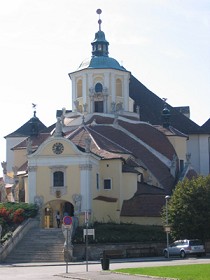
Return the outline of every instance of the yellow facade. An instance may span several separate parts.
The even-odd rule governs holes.
[[[30,193],[34,191],[34,197],[41,200],[40,219],[42,227],[56,227],[56,221],[55,216],[58,210],[63,217],[65,205],[70,205],[75,211],[76,205],[73,196],[76,194],[82,194],[82,200],[90,200],[87,208],[84,204],[77,215],[80,225],[84,224],[85,220],[85,211],[89,211],[89,222],[99,221],[97,222],[135,223],[139,224],[162,225],[161,217],[128,217],[120,215],[124,200],[130,200],[136,193],[140,172],[143,176],[145,180],[150,180],[155,187],[156,179],[145,169],[138,167],[136,169],[139,173],[126,172],[122,172],[123,162],[122,158],[102,159],[90,153],[82,152],[70,141],[62,137],[50,137],[32,154],[28,156],[29,170],[29,177],[23,176],[26,202],[33,202],[31,198]],[[168,138],[174,147],[179,158],[184,158],[186,153],[186,138],[174,136]],[[64,174],[64,184],[61,188],[53,186],[53,173],[57,170],[62,170]],[[15,150],[15,163],[20,166],[27,157],[26,150]],[[64,146],[61,154],[55,154],[53,148],[56,143],[60,143]],[[111,185],[110,189],[104,189],[104,182],[107,178],[111,181]],[[31,180],[31,174],[35,174],[34,176]]]

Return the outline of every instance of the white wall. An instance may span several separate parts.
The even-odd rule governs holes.
[[[196,172],[202,175],[207,176],[209,173],[209,152],[208,139],[209,135],[205,135],[201,134],[202,135],[191,135],[190,134],[189,139],[187,142],[187,152],[191,154],[191,163],[192,167],[196,170]]]

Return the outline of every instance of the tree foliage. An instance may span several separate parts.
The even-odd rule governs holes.
[[[174,191],[168,203],[168,220],[171,227],[171,234],[174,239],[180,239],[199,238],[204,241],[210,238],[210,176],[205,177],[201,176],[190,180],[186,180],[179,182]]]

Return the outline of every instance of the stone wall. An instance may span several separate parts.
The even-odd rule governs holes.
[[[100,258],[102,258],[104,249],[105,250],[121,250],[122,254],[121,258],[147,257],[163,256],[163,250],[166,246],[166,243],[126,243],[124,244],[88,244],[87,250],[88,256],[88,260],[100,260]],[[79,261],[86,260],[86,245],[84,244],[75,244],[73,250],[73,256]],[[205,243],[206,253],[209,254],[210,252],[210,241],[209,241]],[[115,257],[118,258],[120,257]]]
[[[87,250],[88,256],[88,260],[98,260],[102,257],[104,249],[105,250],[121,250],[122,252],[122,257],[126,258],[133,257],[162,256],[163,254],[163,250],[166,246],[166,244],[164,243],[157,243],[153,244],[149,243],[126,243],[124,244],[88,244]],[[73,250],[73,256],[77,258],[75,259],[78,261],[85,260],[86,258],[86,245],[84,244],[75,244]]]

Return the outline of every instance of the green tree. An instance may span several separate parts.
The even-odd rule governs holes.
[[[168,203],[168,220],[171,227],[171,235],[174,239],[193,238],[198,238],[204,241],[210,238],[210,176],[205,177],[200,176],[191,180],[184,179],[186,180],[178,183]],[[163,215],[165,218],[165,210]]]

